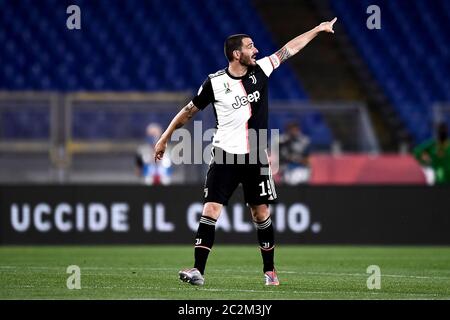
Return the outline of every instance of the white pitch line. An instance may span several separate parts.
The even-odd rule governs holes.
[[[266,290],[240,289],[229,289],[207,288],[195,288],[196,291],[219,292],[233,292],[256,293],[270,293],[293,294],[335,294],[337,293],[342,294],[357,295],[359,294],[376,295],[387,293],[388,292],[373,292],[351,291],[302,291]],[[81,290],[86,289],[94,289],[109,290],[116,289],[139,290],[177,291],[186,290],[186,288],[180,287],[176,288],[172,287],[154,287],[132,286],[82,286]],[[429,296],[440,297],[440,294],[428,293],[407,293],[389,292],[389,294],[404,296]],[[13,289],[36,288],[49,288],[56,289],[51,286],[43,286],[25,285],[23,286],[12,286],[2,287],[5,289]],[[447,298],[449,297],[442,296],[442,298]]]
[[[307,272],[285,271],[279,271],[279,273],[296,274],[301,274],[320,275],[341,276],[354,276],[367,277],[367,274],[351,273],[342,273],[320,272]],[[405,275],[389,274],[385,274],[381,273],[382,278],[383,277],[405,278],[430,279],[446,279],[450,280],[450,277],[436,276],[423,276]]]
[[[81,267],[82,269],[89,270],[127,270],[131,271],[136,270],[150,270],[155,271],[162,270],[160,271],[177,270],[181,270],[177,268],[157,267],[123,267]],[[13,269],[17,268],[30,269],[43,269],[53,270],[60,269],[58,270],[65,268],[65,266],[63,267],[37,266],[22,266],[4,265],[0,265],[0,269],[4,268],[5,269]]]
[[[82,270],[124,270],[132,272],[133,271],[179,271],[179,268],[155,267],[132,267],[128,268],[122,267],[81,267]],[[367,277],[367,274],[363,273],[344,273],[322,272],[293,271],[278,270],[278,273],[283,274],[315,275],[338,276],[348,276]],[[440,276],[424,276],[410,275],[388,274],[382,274],[382,277],[403,278],[423,279],[438,280],[450,280],[450,277]],[[19,269],[42,270],[64,270],[66,267],[56,267],[34,266],[22,266],[0,265],[0,269]],[[249,273],[257,275],[258,273],[252,271],[236,269],[210,269],[210,272],[219,272],[242,273]],[[102,273],[99,275],[116,275],[114,274],[106,274]]]

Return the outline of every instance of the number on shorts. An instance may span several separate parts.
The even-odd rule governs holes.
[[[272,195],[272,191],[271,189],[269,180],[264,181],[259,184],[260,187],[261,185],[262,192],[261,190],[260,196],[265,196],[269,195],[267,194]],[[266,194],[265,181],[267,185],[267,192]]]

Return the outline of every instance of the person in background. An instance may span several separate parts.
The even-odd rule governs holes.
[[[289,122],[286,127],[286,132],[280,137],[279,152],[279,161],[284,183],[291,185],[295,185],[308,182],[310,175],[310,164],[309,160],[310,146],[310,138],[303,133],[298,123],[294,122]]]
[[[155,153],[154,146],[162,134],[162,130],[161,126],[155,123],[150,123],[146,128],[146,139],[145,143],[139,146],[137,150],[135,159],[136,163],[136,174],[143,179],[144,184],[151,185],[167,185],[171,183],[171,161],[169,157],[164,158],[161,162],[155,163],[154,159],[155,157]]]
[[[414,150],[414,156],[423,166],[431,168],[434,174],[434,184],[439,185],[446,184],[450,184],[450,140],[448,136],[448,126],[444,123],[439,123],[436,128],[436,137],[419,145]]]

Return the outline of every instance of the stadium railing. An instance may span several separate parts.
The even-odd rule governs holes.
[[[164,128],[182,106],[186,104],[191,96],[189,92],[168,93],[164,92],[151,93],[133,92],[78,92],[70,93],[39,92],[2,92],[0,96],[0,151],[8,151],[11,157],[8,161],[0,156],[0,164],[6,169],[0,176],[1,182],[55,182],[134,183],[139,182],[134,170],[134,156],[139,145],[145,142],[145,128],[150,123],[157,122]],[[375,153],[379,152],[378,142],[374,133],[365,105],[361,103],[328,102],[324,103],[272,101],[270,109],[269,120],[272,129],[280,129],[281,133],[288,122],[297,121],[309,134],[314,145],[312,151],[329,153],[333,151]],[[178,166],[175,171],[173,183],[202,183],[207,165],[207,161],[201,166],[190,165]],[[213,111],[209,109],[196,116],[195,120],[202,121],[202,131],[215,127]],[[29,157],[32,152],[40,152],[41,158],[40,164]],[[22,135],[21,127],[36,126],[33,130],[25,130]],[[185,127],[192,132],[195,125],[191,122]],[[28,112],[37,109],[39,113]],[[19,174],[26,171],[32,174]],[[210,142],[203,141],[204,146]],[[11,112],[16,115],[11,118]]]
[[[56,174],[51,168],[57,167],[59,134],[61,127],[59,101],[59,94],[52,92],[38,92],[24,91],[20,92],[0,91],[0,167],[0,182],[28,182],[47,181]]]
[[[56,144],[57,138],[58,95],[54,93],[39,92],[10,92],[0,91],[0,152],[50,152],[52,147]],[[30,116],[37,117],[32,127],[27,119],[23,119],[24,111]]]
[[[270,111],[271,120],[279,118],[274,126],[283,130],[285,123],[292,121],[298,121],[304,127],[309,124],[310,127],[324,126],[316,132],[305,132],[311,139],[314,145],[312,150],[317,151],[334,152],[355,152],[380,153],[379,143],[377,138],[365,104],[358,102],[340,102],[330,101],[328,102],[278,102],[272,103]]]
[[[148,124],[157,123],[163,128],[168,125],[171,119],[188,101],[191,93],[183,92],[174,93],[160,92],[151,93],[131,92],[124,93],[110,92],[95,93],[70,93],[64,98],[65,121],[65,156],[69,167],[66,171],[66,181],[121,182],[127,182],[134,183],[139,181],[134,173],[134,156],[139,146],[145,142],[145,130]],[[177,171],[174,181],[183,179],[182,172]]]

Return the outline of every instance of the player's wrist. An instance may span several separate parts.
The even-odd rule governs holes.
[[[166,144],[167,144],[168,140],[170,139],[170,135],[166,133],[163,133],[160,138],[159,141],[159,143]]]

